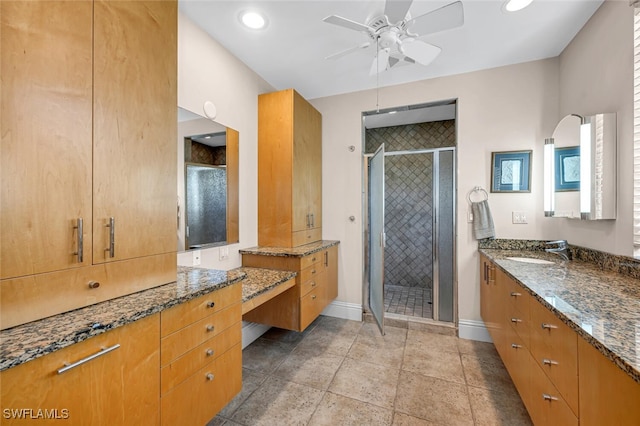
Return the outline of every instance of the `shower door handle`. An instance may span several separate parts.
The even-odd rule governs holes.
[[[386,246],[386,234],[385,232],[381,232],[380,235],[380,246],[383,248],[387,247]]]

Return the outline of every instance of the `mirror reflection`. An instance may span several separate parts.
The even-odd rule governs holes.
[[[239,241],[238,221],[238,151],[239,133],[234,130],[178,106],[178,147],[179,169],[185,171],[178,174],[178,251],[231,244]]]
[[[579,158],[580,135],[581,117],[577,115],[568,115],[562,119],[556,127],[552,135],[554,143],[554,170],[550,171],[554,174],[554,188],[555,207],[553,217],[580,218],[580,204],[579,189],[580,179]]]

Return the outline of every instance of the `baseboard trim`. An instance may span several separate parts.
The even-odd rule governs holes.
[[[243,321],[242,326],[242,349],[243,349],[255,341],[267,331],[272,327],[270,326],[256,323],[248,322]]]
[[[327,316],[335,317],[348,320],[363,321],[363,316],[362,305],[358,304],[339,301],[336,300],[326,307],[321,314]]]
[[[480,341],[485,342],[493,342],[486,327],[483,321],[472,320],[464,319],[460,319],[458,325],[458,329],[459,337],[464,339]]]

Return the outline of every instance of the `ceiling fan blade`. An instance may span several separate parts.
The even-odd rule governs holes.
[[[390,54],[389,49],[382,49],[378,51],[376,56],[373,61],[372,65],[370,69],[370,75],[373,76],[388,69],[389,67],[389,58]]]
[[[389,21],[392,25],[404,20],[410,7],[414,0],[386,0],[385,8],[384,13],[387,17]]]
[[[351,53],[356,51],[362,49],[369,47],[371,43],[370,42],[366,42],[364,43],[350,48],[333,54],[326,57],[324,58],[328,60],[331,59],[337,59]]]
[[[332,24],[357,31],[372,31],[373,29],[366,25],[350,20],[346,18],[335,15],[331,15],[323,19],[324,22]]]
[[[441,52],[441,48],[424,42],[419,40],[415,40],[403,42],[400,48],[401,52],[408,57],[423,65],[427,65],[433,61]]]
[[[419,16],[407,22],[407,29],[413,33],[424,35],[446,30],[464,25],[464,13],[463,6],[461,1],[457,1],[440,8]]]

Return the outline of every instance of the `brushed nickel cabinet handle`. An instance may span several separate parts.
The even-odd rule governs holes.
[[[107,348],[103,348],[101,351],[70,364],[65,364],[65,366],[57,370],[57,374],[61,374],[83,364],[99,357],[119,348],[120,348],[120,344],[116,344]]]
[[[318,297],[316,295],[312,295],[311,298],[313,300],[314,300]]]
[[[215,306],[215,302],[211,301],[209,302],[205,305],[209,308],[213,308]]]
[[[214,380],[215,375],[211,373],[207,373],[209,374],[206,374],[206,378],[209,382],[210,381]]]
[[[214,350],[209,348],[209,349],[206,350],[206,356],[213,356],[215,352]]]
[[[542,323],[541,326],[542,329],[549,329],[547,330],[557,329],[558,327],[552,324],[544,323]]]
[[[314,215],[312,212],[310,216],[311,218],[311,228],[315,227],[315,220]]]
[[[78,263],[83,263],[83,218],[78,218],[76,221],[76,226],[74,226],[74,229],[77,229],[77,251],[72,255],[76,255]]]
[[[522,322],[522,320],[518,318],[511,318],[511,322],[514,323],[518,323]]]
[[[554,396],[552,396],[548,394],[542,394],[543,399],[547,401],[558,401],[558,398]]]
[[[518,345],[518,344],[513,343],[512,342],[511,347],[515,349],[519,349],[522,348],[522,345]]]
[[[207,325],[206,328],[207,332],[211,332],[214,331],[215,328],[214,325]]]
[[[306,217],[306,227],[309,228],[310,228],[310,214],[307,214]]]
[[[88,283],[88,287],[91,289],[95,289],[100,287],[100,283],[96,281],[91,281]]]
[[[325,259],[325,266],[328,267],[329,265],[328,251],[325,251],[324,255]]]
[[[311,287],[315,287],[316,286],[316,282],[314,281],[312,282],[311,283]]]
[[[517,292],[512,292],[511,291],[510,296],[514,297],[518,297],[522,295],[521,293]]]
[[[110,228],[109,231],[109,247],[104,250],[109,252],[109,257],[114,259],[115,255],[115,221],[114,217],[110,217],[109,222],[106,226],[106,227]]]
[[[311,272],[312,276],[314,274],[316,274],[316,270],[314,268]]]
[[[550,365],[548,366],[554,365],[558,365],[559,363],[557,361],[548,359],[543,359],[542,362],[545,365]]]

